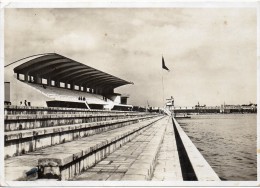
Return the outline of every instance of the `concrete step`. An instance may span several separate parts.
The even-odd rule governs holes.
[[[106,157],[106,158],[91,168],[90,168],[78,176],[73,179],[79,181],[81,180],[96,181],[117,181],[124,180],[122,181],[139,180],[150,180],[154,169],[158,152],[160,148],[168,121],[168,118],[164,118],[151,126],[135,138],[130,142],[126,144],[122,147]]]
[[[97,113],[99,112],[94,113],[88,112],[90,113],[80,114],[58,114],[60,113],[54,114],[36,114],[14,115],[6,115],[5,118],[5,127],[4,125],[5,132],[16,131],[26,130],[38,128],[43,128],[57,126],[74,124],[81,123],[89,123],[93,122],[106,121],[119,119],[139,117],[150,115],[154,115],[155,114],[143,113],[139,113],[141,114],[135,113]]]
[[[9,105],[5,105],[4,108],[4,115],[21,115],[36,114],[40,115],[41,114],[73,114],[71,113],[78,114],[86,114],[84,113],[91,114],[98,114],[96,113],[105,114],[111,114],[109,115],[116,114],[133,114],[135,113],[142,114],[140,113],[147,114],[146,112],[126,111],[112,110],[114,111],[108,110],[88,109],[77,108],[73,108],[55,107],[45,107],[29,106],[25,106]]]
[[[55,119],[74,118],[79,118],[102,117],[119,117],[124,116],[122,117],[129,116],[138,116],[143,115],[145,114],[137,113],[120,113],[114,114],[116,113],[111,114],[107,113],[108,114],[100,113],[96,113],[94,114],[90,113],[78,114],[72,113],[70,114],[27,114],[9,115],[5,115],[4,117],[5,121],[13,120],[11,121],[18,120],[27,120],[34,119],[32,120],[39,119]]]
[[[76,140],[80,138],[117,128],[148,119],[154,117],[154,115],[132,118],[128,118],[116,120],[104,121],[88,123],[77,124],[58,126],[49,127],[26,130],[7,132],[5,134],[5,158],[7,158],[25,154],[25,153],[35,151],[40,149],[58,144],[61,144],[70,141]]]
[[[57,172],[61,179],[69,179],[74,177],[76,171],[78,173],[92,165],[96,163],[104,157],[126,142],[127,142],[135,137],[139,131],[162,118],[163,117],[154,117],[154,118],[112,130],[95,135],[83,138],[79,140],[74,141],[46,148],[20,156],[11,158],[5,160],[5,176],[6,180],[28,180],[28,176],[27,173],[32,171],[37,166],[37,162],[43,169],[47,170],[50,166],[53,170],[57,165],[61,168],[62,172]],[[83,159],[83,161],[79,161],[79,159]]]

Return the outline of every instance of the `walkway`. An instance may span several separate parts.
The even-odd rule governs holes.
[[[130,142],[111,154],[103,160],[74,179],[78,181],[121,181],[119,180],[127,181],[132,180],[136,181],[147,180],[156,180],[160,181],[165,180],[170,180],[174,181],[178,180],[182,180],[182,178],[177,148],[176,145],[171,118],[167,117],[153,125]]]

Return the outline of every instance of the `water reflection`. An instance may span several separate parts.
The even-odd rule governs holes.
[[[257,181],[257,174],[256,135],[256,121],[257,117],[256,114],[220,114],[218,115],[195,115],[188,119],[180,119],[178,121],[184,130],[202,154],[222,180],[239,181]]]

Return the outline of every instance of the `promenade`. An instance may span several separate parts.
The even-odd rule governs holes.
[[[152,178],[155,165],[157,161],[158,155],[163,139],[166,130],[168,118],[164,118],[148,128],[142,133],[135,138],[130,142],[126,144],[122,147],[88,170],[74,179],[77,180],[89,180],[93,181],[98,180],[112,180],[116,181],[123,180],[149,180]]]

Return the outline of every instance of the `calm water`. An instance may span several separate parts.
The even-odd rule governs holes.
[[[257,173],[256,140],[257,114],[220,114],[218,115],[194,115],[189,119],[178,119],[178,121],[186,133],[200,151],[204,157],[212,167],[222,180],[237,181],[257,181]]]

